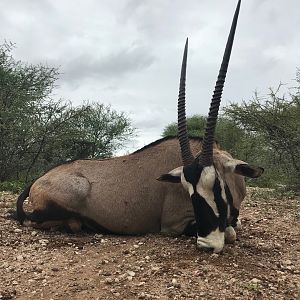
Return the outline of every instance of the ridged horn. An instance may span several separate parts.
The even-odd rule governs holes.
[[[238,18],[240,8],[241,0],[239,0],[236,8],[227,42],[222,62],[211,101],[210,108],[207,120],[203,142],[201,154],[195,159],[203,166],[208,166],[213,164],[213,151],[214,135],[217,122],[218,115],[224,84],[228,67],[229,62],[236,29]]]
[[[187,37],[184,51],[182,63],[180,81],[179,87],[178,106],[178,136],[181,152],[182,161],[184,166],[191,164],[194,160],[194,158],[191,151],[190,146],[187,129],[186,113],[185,106],[185,96],[186,74],[187,61],[188,43],[188,39]]]

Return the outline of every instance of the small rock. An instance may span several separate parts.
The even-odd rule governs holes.
[[[25,258],[21,255],[19,255],[15,258],[19,261],[25,260],[23,259]]]
[[[287,265],[291,265],[292,263],[292,261],[290,260],[286,260],[282,261],[282,264]]]
[[[276,242],[274,244],[274,248],[278,250],[279,250],[283,247],[282,246],[280,243]]]
[[[177,287],[175,288],[180,288],[181,285],[179,284],[176,278],[173,278],[172,281],[172,286]]]
[[[23,230],[18,228],[13,231],[16,233],[21,233],[22,231]]]
[[[107,260],[102,260],[101,263],[102,265],[107,264],[110,262]]]
[[[37,231],[32,231],[31,234],[32,236],[36,236],[37,235]]]
[[[260,283],[262,281],[260,279],[254,278],[250,280],[251,283],[256,284]]]
[[[230,278],[232,279],[229,279],[228,284],[232,284],[236,282],[238,280],[234,278]]]
[[[113,279],[109,277],[105,279],[105,284],[112,284],[113,283]]]
[[[104,274],[102,275],[107,276],[111,276],[112,275],[111,272],[107,271],[102,273]]]
[[[96,234],[95,233],[94,238],[98,239],[99,237],[99,239],[103,237],[103,234]]]
[[[59,268],[55,267],[53,267],[50,269],[54,272],[58,272],[59,270]]]
[[[129,276],[134,277],[135,276],[135,272],[131,271],[127,271],[127,273]]]
[[[49,240],[45,239],[40,239],[39,242],[42,246],[44,246],[48,244],[49,242]]]

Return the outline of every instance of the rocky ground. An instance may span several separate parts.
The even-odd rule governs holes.
[[[238,234],[239,240],[233,245],[226,245],[220,255],[198,251],[195,246],[195,239],[186,237],[172,238],[159,235],[149,235],[137,237],[82,234],[73,235],[59,232],[45,232],[24,227],[7,218],[8,212],[14,205],[16,195],[0,193],[0,299],[186,299],[300,299],[300,198],[279,197],[269,190],[250,189],[242,211],[242,229]]]

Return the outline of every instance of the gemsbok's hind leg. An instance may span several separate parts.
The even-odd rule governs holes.
[[[35,210],[28,215],[28,220],[24,223],[26,226],[30,226],[34,228],[47,230],[56,229],[64,229],[72,233],[76,233],[80,231],[82,226],[82,222],[81,222],[79,214],[71,212],[62,208],[55,204],[51,204],[53,205],[48,205],[46,209],[42,210]]]
[[[77,232],[81,230],[82,224],[82,214],[85,208],[87,199],[90,191],[90,183],[82,174],[78,173],[71,174],[67,173],[56,173],[50,172],[41,177],[32,185],[29,196],[29,200],[33,207],[33,212],[27,215],[29,226],[42,229],[50,229],[54,227],[64,228],[70,232]]]
[[[91,189],[91,185],[89,181],[79,172],[70,174],[57,172],[58,173],[50,172],[39,178],[32,186],[30,190],[29,199],[32,205],[35,210],[40,210],[49,209],[49,205],[57,205],[57,208],[62,208],[69,211],[75,212],[79,212],[85,208],[87,199],[89,195]],[[64,215],[65,211],[61,213]]]
[[[74,219],[71,219],[67,220],[46,221],[40,223],[31,221],[27,221],[23,224],[37,229],[48,230],[65,230],[68,232],[72,233],[76,233],[80,232],[82,227],[82,223],[80,220]]]
[[[69,231],[73,233],[77,233],[81,231],[83,223],[82,225],[82,222],[78,219],[74,219],[72,218],[68,220],[67,221],[65,225],[65,226]]]

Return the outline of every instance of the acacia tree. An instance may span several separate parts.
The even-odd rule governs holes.
[[[50,98],[59,74],[57,69],[41,65],[28,65],[14,59],[11,53],[14,46],[8,42],[0,46],[0,181],[29,179],[53,165],[69,159],[80,158],[109,157],[134,131],[128,118],[122,113],[118,113],[110,107],[95,103],[74,107],[70,103]]]
[[[25,153],[29,152],[32,144],[35,143],[34,134],[36,131],[36,119],[39,115],[41,103],[49,96],[53,89],[55,80],[57,79],[58,72],[56,69],[43,66],[24,65],[19,61],[15,61],[11,54],[13,47],[12,43],[6,43],[0,46],[0,142],[0,181],[7,180],[13,173],[17,174],[26,168],[20,158],[24,157]]]
[[[266,98],[262,98],[256,93],[252,100],[238,104],[231,104],[224,108],[222,116],[218,120],[218,124],[216,130],[216,138],[221,145],[221,148],[226,150],[239,159],[264,167],[265,171],[264,175],[255,181],[255,183],[264,186],[272,186],[285,185],[291,188],[300,189],[300,78],[300,71],[298,71],[296,81],[298,86],[291,89],[288,95],[279,96],[281,86],[275,91],[270,88],[270,93]],[[187,123],[188,131],[191,136],[202,136],[203,134],[206,122],[206,117],[200,116],[194,116],[187,119]],[[171,123],[163,130],[163,136],[172,135],[177,135],[177,123]]]
[[[124,142],[128,140],[134,133],[134,130],[128,117],[123,112],[119,113],[112,109],[111,106],[97,103],[88,104],[84,113],[79,115],[71,120],[72,126],[78,134],[76,138],[71,142],[75,143],[73,148],[78,152],[72,155],[79,158],[83,157],[96,158],[104,158],[112,156],[114,151],[123,146]],[[77,148],[79,144],[81,147]]]
[[[276,91],[270,89],[270,93],[267,99],[260,98],[258,94],[249,102],[244,102],[240,105],[236,104],[232,104],[225,108],[225,113],[239,126],[247,132],[260,139],[261,144],[259,149],[253,149],[253,155],[258,157],[263,156],[267,170],[267,175],[271,176],[276,183],[281,183],[289,185],[295,185],[295,187],[300,188],[299,184],[300,180],[300,76],[299,71],[296,80],[298,87],[291,89],[289,94],[281,96],[279,95],[281,84]]]

